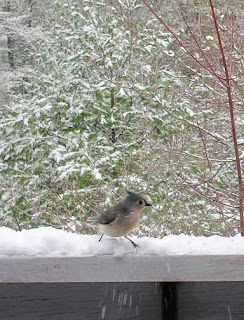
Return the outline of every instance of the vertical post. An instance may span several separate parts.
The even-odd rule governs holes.
[[[177,320],[177,283],[173,282],[167,282],[169,283],[164,283],[162,284],[163,288],[163,296],[162,294],[163,300],[163,320]]]

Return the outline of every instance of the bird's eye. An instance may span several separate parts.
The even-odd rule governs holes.
[[[139,205],[142,205],[143,203],[143,201],[141,199],[139,202]]]

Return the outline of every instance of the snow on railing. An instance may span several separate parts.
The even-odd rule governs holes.
[[[140,246],[136,251],[126,239],[104,237],[102,241],[98,243],[99,235],[79,235],[48,227],[29,230],[15,231],[1,226],[0,231],[0,282],[80,282],[161,281],[244,281],[244,238],[239,235],[229,238],[219,236],[207,237],[197,237],[184,235],[172,236],[167,236],[161,239],[155,238],[132,238]]]

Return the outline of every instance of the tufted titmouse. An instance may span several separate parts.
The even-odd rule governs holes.
[[[146,206],[153,206],[145,200],[141,195],[131,192],[127,191],[127,196],[114,206],[107,211],[98,216],[94,218],[94,222],[98,224],[99,230],[102,234],[99,240],[100,242],[104,234],[111,237],[116,237],[125,236],[132,244],[135,248],[139,246],[125,235],[129,234],[139,223],[140,214]]]

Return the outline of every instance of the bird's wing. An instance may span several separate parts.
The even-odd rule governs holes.
[[[94,222],[97,223],[104,224],[108,224],[112,223],[117,217],[117,219],[124,218],[130,214],[130,211],[128,207],[125,202],[122,201],[111,208],[107,211],[101,214],[101,215],[94,218]]]
[[[104,224],[104,225],[112,223],[115,219],[116,217],[110,214],[106,213],[102,214],[101,215],[94,218],[94,221],[95,223]]]

